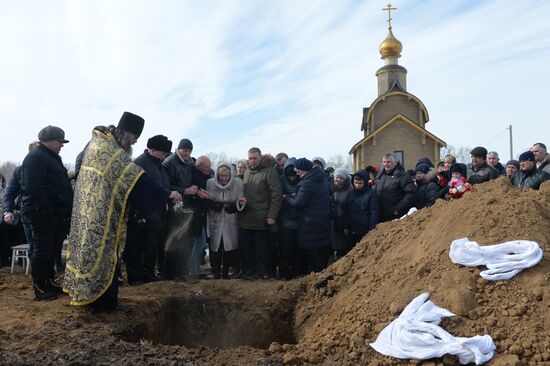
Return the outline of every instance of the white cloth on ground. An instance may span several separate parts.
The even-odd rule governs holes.
[[[407,213],[398,219],[401,220],[411,215],[417,211],[419,210],[415,207],[411,207]]]
[[[423,293],[415,298],[403,311],[400,315],[381,331],[375,342],[370,344],[376,351],[385,355],[405,359],[413,359],[422,360],[441,357],[446,354],[456,355],[462,365],[474,362],[478,365],[489,361],[494,355],[496,347],[491,337],[487,335],[470,337],[455,337],[438,326],[443,317],[455,316],[454,314],[428,301],[429,293]]]
[[[485,246],[479,246],[477,242],[470,241],[466,238],[461,238],[453,241],[451,245],[449,255],[453,263],[471,267],[484,265],[489,269],[479,273],[483,278],[489,280],[506,280],[511,278],[524,269],[536,265],[543,258],[543,251],[536,242],[524,240],[509,241],[501,244]]]

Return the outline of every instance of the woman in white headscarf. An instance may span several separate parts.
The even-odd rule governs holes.
[[[219,209],[209,209],[207,217],[207,230],[210,240],[209,244],[210,262],[212,271],[215,279],[223,278],[228,280],[229,276],[229,267],[238,267],[238,212],[243,210],[246,204],[246,200],[244,197],[244,186],[242,180],[231,173],[231,164],[223,163],[217,167],[214,178],[210,178],[207,182],[206,188],[212,200],[222,203]]]

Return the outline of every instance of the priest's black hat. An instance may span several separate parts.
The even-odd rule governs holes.
[[[139,137],[143,131],[144,125],[144,119],[139,116],[129,112],[124,112],[121,118],[117,127],[122,130],[132,133]]]

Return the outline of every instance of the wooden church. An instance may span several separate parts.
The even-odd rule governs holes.
[[[439,161],[441,148],[446,146],[445,142],[425,129],[429,118],[428,111],[420,99],[407,91],[406,80],[407,69],[398,64],[398,59],[401,55],[402,43],[393,36],[390,16],[392,8],[388,5],[388,18],[388,34],[385,40],[379,45],[379,51],[385,63],[376,73],[378,80],[378,96],[368,108],[364,108],[361,129],[365,136],[351,148],[351,152],[355,171],[373,164],[381,165],[382,158],[385,153],[392,152],[397,156],[403,166],[407,169],[414,169],[419,158],[428,157],[434,164]]]

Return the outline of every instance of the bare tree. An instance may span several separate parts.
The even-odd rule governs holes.
[[[470,151],[473,150],[469,147],[462,147],[456,148],[452,145],[448,145],[447,147],[442,149],[440,156],[442,161],[446,155],[451,155],[455,157],[457,161],[458,162],[467,164],[470,160]]]
[[[344,158],[341,154],[337,154],[337,155],[332,156],[328,159],[327,163],[327,167],[331,167],[336,168],[344,167],[346,163]]]
[[[336,155],[332,156],[328,159],[327,163],[327,167],[340,168],[344,168],[350,172],[352,171],[352,159],[351,155],[347,155],[347,158],[340,154]]]
[[[212,167],[212,169],[214,169],[221,163],[236,163],[239,159],[234,157],[230,157],[224,152],[217,153],[215,152],[209,152],[205,154],[211,161]]]

